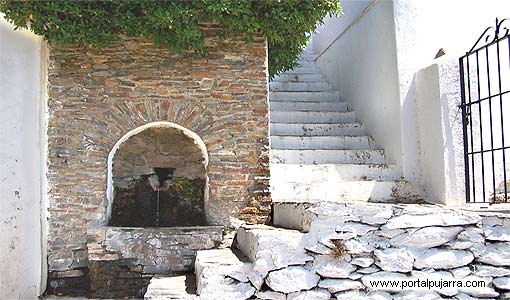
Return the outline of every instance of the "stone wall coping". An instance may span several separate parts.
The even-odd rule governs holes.
[[[166,232],[164,233],[175,231],[208,231],[223,230],[224,226],[218,226],[198,226],[176,227],[127,227],[111,226],[107,226],[93,227],[89,228],[90,231],[95,230],[99,230],[103,229],[106,230],[131,231],[135,231],[158,232]]]
[[[325,201],[325,202],[342,204],[346,206],[364,205],[371,206],[389,206],[403,209],[413,207],[417,208],[419,207],[433,209],[437,209],[443,211],[447,210],[462,213],[462,212],[469,213],[476,213],[482,216],[493,216],[510,217],[510,203],[488,205],[486,206],[482,203],[468,203],[464,206],[449,206],[440,204],[428,203],[423,204],[390,202],[337,202]],[[292,205],[309,207],[319,203],[311,202],[289,201],[273,201],[274,204],[290,204]]]

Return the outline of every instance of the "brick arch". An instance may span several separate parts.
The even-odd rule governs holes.
[[[133,136],[139,133],[150,128],[174,128],[182,131],[185,135],[193,140],[202,153],[204,160],[204,164],[206,171],[206,182],[204,194],[204,201],[206,204],[209,199],[209,192],[207,170],[209,159],[207,148],[201,137],[194,132],[178,124],[166,121],[157,121],[155,122],[151,122],[131,130],[118,139],[108,154],[107,163],[107,178],[106,195],[107,199],[105,223],[106,225],[111,216],[113,201],[113,160],[116,153],[122,143],[123,143]]]

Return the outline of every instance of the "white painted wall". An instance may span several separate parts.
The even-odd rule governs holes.
[[[379,0],[368,1],[344,0],[344,15],[340,18],[326,18],[324,26],[318,28],[313,37],[313,48],[320,56],[317,61],[326,77],[338,88],[343,99],[352,103],[361,120],[380,145],[384,147],[390,159],[401,166],[405,178],[413,183],[424,196],[431,202],[459,205],[464,203],[464,174],[462,152],[462,129],[460,121],[460,111],[457,107],[460,101],[458,66],[458,58],[469,50],[486,27],[493,26],[496,18],[510,17],[510,0],[489,0],[481,2],[474,0]],[[435,59],[436,54],[441,47],[447,52],[442,58]]]
[[[454,205],[464,205],[465,201],[462,119],[461,111],[458,107],[460,91],[458,60],[439,62],[417,72],[415,76],[411,88],[414,99],[413,110],[407,110],[415,116],[414,124],[409,124],[416,133],[416,156],[417,162],[415,168],[417,176],[413,178],[414,185],[429,201]],[[410,136],[404,136],[405,141]]]
[[[43,253],[45,248],[43,215],[41,218],[45,188],[44,183],[45,141],[43,137],[45,133],[44,118],[45,100],[44,96],[45,68],[45,51],[41,38],[26,31],[14,31],[0,14],[0,196],[0,282],[2,299],[36,299],[45,288],[46,265]]]
[[[402,157],[400,127],[400,109],[398,85],[397,61],[395,44],[392,1],[359,1],[347,0],[342,2],[345,15],[340,18],[326,18],[324,26],[318,28],[313,38],[314,50],[320,55],[317,60],[320,70],[326,77],[339,91],[341,99],[349,103],[370,133],[385,150],[389,161],[400,165]]]
[[[403,0],[394,0],[394,8],[400,97],[403,159],[404,176],[417,185],[431,201],[455,205],[464,203],[464,186],[463,166],[460,162],[459,151],[457,144],[461,142],[461,134],[460,111],[454,107],[460,103],[460,93],[445,95],[441,89],[458,89],[457,61],[459,57],[469,50],[486,27],[494,25],[496,17],[509,17],[510,2],[505,0],[489,0],[481,2],[474,0],[419,0],[415,1]],[[439,180],[436,165],[438,161],[442,163],[444,171],[456,166],[456,170],[451,169],[445,175],[444,180]],[[436,76],[431,75],[432,69],[424,70],[420,75],[420,70],[440,61]],[[437,118],[427,118],[434,110],[436,114],[441,112],[442,128],[437,128]],[[437,60],[433,58],[441,47],[446,51],[446,55]],[[426,85],[440,86],[438,95],[425,88]],[[428,75],[429,83],[423,82]],[[427,131],[427,138],[422,136]],[[448,108],[449,112],[444,111]]]
[[[321,53],[327,49],[339,36],[350,25],[359,17],[362,12],[373,0],[341,0],[342,11],[340,17],[327,17],[323,20],[324,24],[318,27],[315,31],[311,40],[313,45],[314,52]]]

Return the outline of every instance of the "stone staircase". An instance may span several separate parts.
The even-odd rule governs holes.
[[[338,92],[320,73],[314,61],[316,56],[308,49],[302,53],[297,67],[278,76],[270,83],[269,103],[270,107],[270,147],[271,193],[273,201],[301,201],[305,202],[326,201],[358,201],[385,202],[399,200],[414,202],[420,198],[409,183],[402,179],[402,173],[396,165],[387,163],[384,151],[376,143],[356,117],[356,113],[350,109],[348,103],[340,101]]]
[[[387,292],[367,294],[363,291],[362,276],[370,278],[370,273],[379,271],[369,253],[375,250],[368,245],[374,243],[374,238],[352,242],[345,250],[337,249],[332,240],[360,238],[376,228],[369,225],[384,224],[393,213],[392,209],[361,203],[355,216],[345,212],[345,205],[337,202],[363,201],[368,202],[417,202],[419,198],[407,181],[403,180],[397,166],[387,163],[384,152],[368,134],[346,102],[340,101],[338,92],[319,72],[313,60],[315,56],[307,50],[302,54],[299,66],[275,78],[270,84],[270,146],[271,190],[273,202],[273,226],[261,225],[243,225],[237,230],[236,241],[232,248],[198,251],[195,264],[196,288],[181,275],[153,278],[145,296],[146,300],[178,299],[183,300],[243,300],[247,299],[284,300],[375,299],[393,299]],[[352,263],[350,254],[341,259],[335,258],[335,250],[353,252],[357,258]],[[353,228],[339,233],[336,229],[346,223]]]

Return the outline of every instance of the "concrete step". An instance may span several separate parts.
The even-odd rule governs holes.
[[[271,101],[269,104],[270,109],[273,110],[301,111],[308,111],[341,112],[346,112],[348,109],[348,104],[345,102],[321,101],[310,101],[306,102],[300,101]]]
[[[338,101],[340,100],[338,91],[327,91],[325,92],[269,92],[269,97],[270,101]]]
[[[277,163],[302,164],[338,164],[342,163],[355,164],[381,164],[385,162],[384,150],[282,150],[272,149],[270,152],[270,163]]]
[[[169,276],[157,275],[151,279],[144,296],[144,300],[193,300],[197,300],[199,299],[196,293],[196,280],[194,274],[186,274],[184,275],[179,275]]]
[[[270,123],[270,134],[273,135],[305,136],[338,135],[347,135],[354,136],[365,135],[366,131],[361,123],[354,123],[332,124],[321,124],[305,123],[301,124],[297,123]]]
[[[293,92],[300,91],[298,92],[315,91],[333,91],[334,87],[330,84],[326,82],[270,82],[270,91],[288,91]]]
[[[294,183],[303,184],[327,182],[332,183],[350,181],[382,181],[401,180],[402,173],[396,165],[390,164],[324,164],[312,165],[292,164],[270,163],[271,176],[270,181],[271,186],[275,187],[280,184],[286,185]]]
[[[317,150],[321,149],[326,150],[364,150],[379,149],[371,137],[367,136],[274,136],[270,136],[270,145],[271,149],[292,150]]]
[[[351,123],[356,121],[356,117],[354,112],[335,112],[313,111],[285,110],[287,111],[270,111],[270,122],[273,123],[337,123]]]
[[[280,184],[271,187],[271,196],[274,201],[279,201],[283,202],[287,201],[294,202],[302,201],[309,202],[318,202],[322,201],[337,202],[365,201],[368,202],[397,202],[402,203],[409,202],[416,203],[419,197],[408,181],[403,180],[397,181],[356,181],[338,182],[331,180],[327,180],[323,182],[317,182],[306,184],[301,183],[287,184]]]
[[[271,81],[274,82],[325,82],[325,80],[321,74],[288,74],[284,73],[274,77],[275,78]]]

